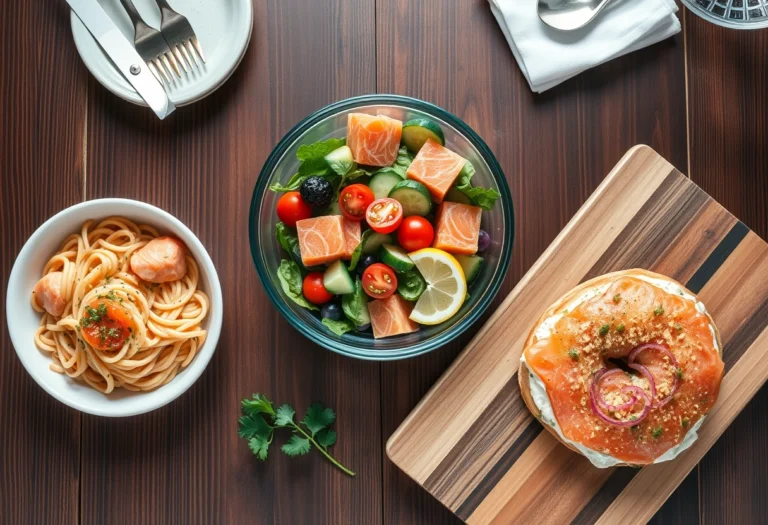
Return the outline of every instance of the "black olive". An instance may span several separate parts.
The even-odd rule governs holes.
[[[330,204],[333,197],[333,188],[329,181],[322,177],[318,176],[313,176],[306,179],[300,186],[300,193],[303,200],[307,203],[321,208],[326,207]]]

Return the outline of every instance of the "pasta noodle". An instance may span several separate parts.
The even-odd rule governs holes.
[[[79,233],[68,236],[59,251],[48,261],[43,270],[43,276],[53,272],[61,272],[61,294],[66,304],[62,316],[54,316],[46,311],[33,293],[31,302],[34,309],[43,314],[35,338],[35,345],[52,356],[51,369],[81,381],[106,394],[120,387],[134,391],[153,390],[171,381],[179,371],[189,365],[206,339],[202,323],[209,310],[209,298],[198,288],[199,269],[195,260],[186,252],[186,274],[179,280],[157,284],[142,281],[130,268],[131,255],[159,236],[154,228],[119,217],[110,217],[94,225],[94,221],[85,221]],[[126,332],[100,327],[101,343],[95,346],[86,340],[95,327],[94,320],[101,319],[108,307],[126,321]],[[128,335],[124,342],[118,337],[115,348],[105,348],[105,336]]]

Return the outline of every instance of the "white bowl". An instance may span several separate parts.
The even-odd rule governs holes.
[[[7,289],[6,318],[12,343],[23,365],[31,376],[44,390],[64,404],[86,413],[111,417],[123,417],[149,412],[167,404],[181,395],[199,378],[212,357],[220,335],[223,316],[223,304],[221,288],[215,267],[205,248],[188,227],[167,212],[146,203],[125,199],[101,199],[84,202],[66,209],[52,217],[36,230],[23,247],[12,269]],[[208,333],[206,340],[191,363],[166,385],[150,392],[133,392],[120,388],[106,395],[83,383],[75,381],[68,376],[50,370],[49,365],[53,362],[49,354],[38,349],[34,342],[34,334],[40,323],[40,314],[31,307],[30,298],[33,288],[41,276],[44,266],[69,234],[79,232],[83,223],[89,219],[100,220],[110,216],[122,216],[154,227],[161,233],[169,233],[176,236],[184,242],[200,267],[200,287],[210,298],[210,310],[203,324]]]

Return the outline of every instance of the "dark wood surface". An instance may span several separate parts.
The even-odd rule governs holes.
[[[117,421],[82,415],[50,398],[26,375],[11,346],[4,321],[0,331],[0,523],[291,523],[450,523],[458,520],[389,463],[383,452],[383,443],[482,323],[449,346],[422,358],[380,365],[335,356],[303,339],[272,309],[253,269],[247,243],[247,206],[260,167],[280,137],[309,112],[347,96],[378,91],[414,95],[445,107],[472,125],[497,155],[508,177],[515,204],[517,227],[512,266],[496,304],[517,282],[621,156],[635,143],[648,143],[763,237],[768,235],[768,33],[723,30],[682,12],[685,32],[665,42],[598,67],[542,95],[531,94],[484,0],[322,0],[266,0],[256,2],[252,45],[239,69],[220,91],[163,122],[110,94],[87,74],[71,39],[68,10],[63,2],[0,0],[0,133],[2,309],[9,271],[25,239],[50,215],[85,198],[119,196],[144,200],[168,210],[190,226],[210,252],[222,277],[226,318],[217,354],[197,384],[179,400],[155,413]],[[768,422],[768,390],[766,386],[656,516],[656,523],[765,523],[768,519]],[[339,458],[359,473],[348,479],[314,456],[291,460],[275,453],[265,464],[258,463],[235,433],[239,399],[253,391],[269,392],[278,402],[293,402],[300,411],[317,399],[338,409]]]

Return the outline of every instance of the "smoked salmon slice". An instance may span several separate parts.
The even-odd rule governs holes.
[[[598,295],[558,314],[550,329],[534,337],[533,344],[524,351],[526,364],[544,383],[558,423],[567,439],[631,464],[647,464],[681,442],[689,429],[711,409],[717,398],[724,368],[709,316],[698,309],[696,300],[676,293],[670,293],[639,278],[643,276],[662,277],[642,270],[632,270],[636,275],[626,275],[616,279]],[[643,351],[635,362],[644,366],[655,379],[655,396],[650,414],[635,426],[616,426],[608,424],[590,409],[589,396],[594,371],[604,368],[624,368],[626,373],[616,375],[616,381],[639,386],[650,394],[648,380],[627,366],[626,361],[631,350],[648,342],[668,348],[677,360],[677,369],[665,353],[652,350]],[[670,403],[659,406],[659,402],[671,394],[676,376],[680,384]],[[616,387],[608,384],[609,394]]]
[[[381,338],[418,331],[418,325],[409,318],[413,306],[404,299],[399,294],[395,294],[385,299],[379,300],[374,300],[368,303],[368,309],[371,320],[371,324],[375,338]]]
[[[472,254],[477,253],[482,211],[479,207],[446,201],[439,206],[436,220],[435,237],[433,247],[440,249],[452,254]]]
[[[428,188],[435,202],[439,203],[443,201],[445,195],[454,183],[467,160],[431,139],[428,139],[419,151],[407,171],[408,178],[422,183]]]
[[[343,257],[346,252],[346,245],[341,216],[323,216],[297,221],[296,226],[301,256],[303,264],[308,267],[335,261]]]
[[[402,122],[382,115],[375,116],[363,113],[350,113],[348,117],[347,136],[347,146],[351,149],[353,158],[358,164],[382,167],[392,165],[397,158],[402,132]]]
[[[361,226],[360,221],[354,221],[342,218],[342,225],[345,243],[345,250],[344,259],[351,259],[353,253],[359,244],[361,239]]]

